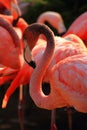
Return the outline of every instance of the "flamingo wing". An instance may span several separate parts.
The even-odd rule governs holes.
[[[70,104],[68,105],[72,106],[77,110],[81,112],[87,112],[87,54],[81,54],[73,56],[72,56],[60,61],[59,63],[55,65],[52,72],[54,73],[53,78],[55,79],[55,83],[57,87],[58,91],[59,93],[60,91],[61,96],[66,100],[67,104]]]

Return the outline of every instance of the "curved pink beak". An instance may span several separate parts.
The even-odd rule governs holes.
[[[21,17],[21,11],[18,5],[16,0],[11,0],[11,6],[10,11],[11,9],[11,14],[13,15],[14,19],[17,19],[20,15]]]

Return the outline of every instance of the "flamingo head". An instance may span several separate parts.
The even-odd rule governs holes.
[[[18,0],[0,0],[0,3],[4,5],[9,11],[10,9],[12,16],[13,14],[14,19],[17,19],[21,14],[21,12],[18,6],[17,1]]]

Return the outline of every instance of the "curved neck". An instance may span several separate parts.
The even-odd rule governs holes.
[[[29,44],[33,43],[33,47],[35,46],[36,42],[37,41],[40,34],[44,34],[46,37],[47,41],[47,45],[45,51],[39,64],[38,64],[31,77],[30,84],[30,94],[36,105],[43,108],[46,108],[46,104],[48,104],[48,99],[50,102],[50,93],[49,95],[45,95],[42,90],[42,84],[43,76],[44,76],[47,69],[52,59],[52,58],[54,51],[55,46],[54,41],[54,37],[53,33],[46,25],[42,24],[34,23],[36,24],[33,24],[30,26],[25,30],[25,35],[26,33],[28,34],[24,36],[27,38],[28,46],[30,46]],[[27,36],[29,36],[30,39],[29,40]]]
[[[18,36],[14,30],[12,26],[12,25],[7,22],[2,18],[0,18],[0,26],[1,26],[6,29],[11,36],[14,44],[16,46],[14,47],[19,47],[20,48],[21,47],[20,42],[20,40]]]

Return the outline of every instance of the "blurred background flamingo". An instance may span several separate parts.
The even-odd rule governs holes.
[[[48,22],[52,27],[56,29],[58,34],[61,35],[65,33],[66,31],[66,27],[65,27],[63,19],[60,13],[53,11],[47,11],[42,13],[38,16],[37,21],[37,23],[44,23]]]
[[[62,16],[57,12],[51,11],[45,11],[47,12],[43,12],[39,17],[38,15],[37,22],[38,23],[46,23],[47,22],[53,27],[57,30],[58,34],[59,35],[63,35],[63,33],[65,37],[67,34],[75,34],[81,38],[84,42],[86,45],[87,41],[87,35],[86,37],[87,31],[86,25],[87,21],[87,12],[82,13],[81,15],[74,20],[67,31],[66,30]]]

